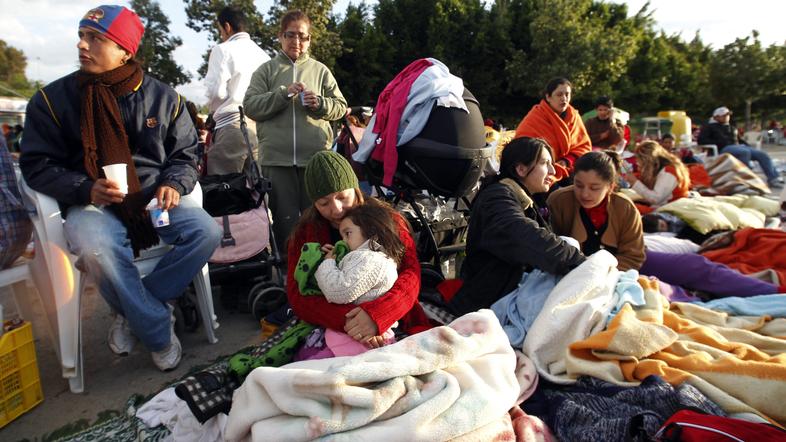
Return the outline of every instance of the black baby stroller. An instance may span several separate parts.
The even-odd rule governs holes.
[[[240,124],[248,150],[248,158],[245,163],[243,172],[223,175],[210,175],[199,178],[204,194],[204,208],[217,222],[223,231],[221,244],[209,261],[211,283],[221,286],[222,302],[226,308],[251,312],[257,320],[281,307],[286,301],[281,257],[276,244],[265,197],[272,188],[272,183],[262,175],[253,157],[242,106],[240,106]]]
[[[478,102],[468,89],[464,89],[463,97],[469,112],[458,109],[434,105],[426,125],[417,137],[397,148],[398,162],[392,185],[387,187],[389,194],[381,188],[383,171],[381,163],[370,159],[366,164],[367,177],[379,195],[384,196],[405,215],[413,228],[422,270],[422,286],[433,287],[449,275],[445,264],[456,261],[465,251],[470,202],[468,197],[477,184],[492,153],[494,147],[487,147],[483,122]]]

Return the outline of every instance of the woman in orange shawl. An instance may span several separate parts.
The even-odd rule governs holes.
[[[543,93],[544,97],[539,104],[535,105],[523,119],[516,130],[516,137],[529,137],[545,139],[552,148],[554,153],[554,166],[557,180],[561,180],[572,173],[574,161],[591,150],[591,141],[578,111],[570,105],[572,86],[569,80],[562,78],[555,78],[548,83]]]

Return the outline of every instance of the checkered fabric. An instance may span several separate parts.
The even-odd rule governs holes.
[[[456,318],[456,316],[445,309],[444,308],[428,302],[421,301],[420,303],[426,315],[431,319],[437,322],[442,325],[446,325],[452,323]]]
[[[0,269],[10,266],[24,251],[31,237],[32,225],[27,212],[22,202],[18,188],[11,155],[5,147],[0,147]]]
[[[230,374],[228,370],[228,362],[225,361],[217,365],[188,377],[174,389],[178,397],[185,401],[198,421],[204,424],[207,420],[221,412],[228,413],[231,407],[233,391],[241,385],[241,381]],[[284,345],[291,348],[292,342],[291,335],[295,333],[300,334],[307,331],[302,338],[296,340],[297,347],[301,345],[306,336],[314,327],[306,328],[301,326],[303,322],[294,316],[266,340],[255,346],[242,352],[256,358],[266,358],[266,356],[275,353],[285,353],[290,355],[289,360],[275,358],[277,365],[267,365],[271,366],[280,366],[290,361],[297,348],[291,349],[280,348]]]

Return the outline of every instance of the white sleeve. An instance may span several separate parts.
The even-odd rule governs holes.
[[[379,254],[383,259],[373,259],[376,252],[368,254],[354,252],[346,255],[341,262],[340,270],[333,259],[325,259],[316,270],[315,278],[322,293],[329,302],[337,304],[350,304],[376,286],[379,280],[383,275],[384,256]]]
[[[663,205],[670,201],[672,194],[678,183],[677,179],[674,175],[662,169],[658,174],[653,189],[648,188],[642,181],[638,180],[632,187],[643,199],[653,206],[658,207]]]
[[[208,102],[208,107],[211,112],[216,110],[219,105],[227,98],[227,89],[228,73],[227,60],[224,53],[219,45],[216,45],[211,51],[208,63],[208,69],[205,77],[206,95]]]

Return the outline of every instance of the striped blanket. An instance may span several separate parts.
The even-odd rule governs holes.
[[[639,282],[645,290],[646,305],[634,308],[627,304],[610,322],[607,329],[570,345],[566,356],[567,376],[573,378],[583,375],[589,375],[618,384],[638,382],[653,374],[660,376],[673,385],[687,383],[694,386],[730,414],[755,414],[782,425],[786,423],[786,341],[786,320],[782,318],[733,316],[695,305],[682,303],[669,304],[658,292],[657,281],[640,278]]]

